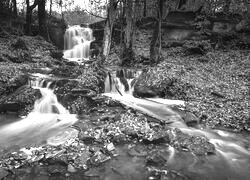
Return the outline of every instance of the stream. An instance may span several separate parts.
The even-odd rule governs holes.
[[[173,130],[177,128],[183,133],[192,136],[199,136],[206,137],[210,143],[214,145],[215,149],[215,153],[209,154],[204,156],[200,156],[188,151],[175,148],[173,143],[146,143],[136,140],[115,145],[111,143],[107,145],[107,149],[112,153],[108,156],[103,156],[103,163],[89,166],[89,168],[76,171],[71,171],[63,166],[62,170],[52,174],[48,166],[45,162],[28,168],[32,170],[20,175],[16,173],[24,179],[40,179],[41,175],[34,173],[39,168],[45,169],[44,179],[102,179],[113,180],[122,179],[126,180],[155,179],[185,179],[198,180],[202,179],[221,180],[244,180],[249,179],[250,175],[250,138],[249,134],[238,134],[221,130],[200,129],[187,126],[182,120],[180,115],[170,107],[175,106],[184,109],[185,105],[184,101],[155,98],[143,99],[133,97],[133,81],[136,76],[130,77],[123,75],[119,78],[116,73],[108,73],[105,83],[105,91],[102,95],[118,101],[128,107],[157,120],[160,123],[166,124],[169,128]],[[55,147],[64,147],[65,143],[77,141],[76,149],[80,145],[86,147],[78,142],[79,129],[72,127],[77,123],[83,133],[92,130],[98,132],[98,129],[108,122],[100,121],[102,112],[83,115],[77,115],[71,114],[59,103],[55,94],[50,86],[52,82],[48,81],[44,84],[44,79],[49,77],[39,74],[34,74],[31,83],[32,87],[40,90],[42,97],[36,101],[33,111],[25,117],[19,119],[9,116],[1,116],[0,138],[1,152],[6,148],[12,153],[11,147],[17,147],[27,154],[32,150],[27,147],[43,148],[44,145]],[[100,144],[91,143],[87,144],[98,153],[95,149],[100,149]],[[104,113],[118,113],[120,110],[111,110]],[[8,179],[16,179],[16,175],[12,174]],[[82,159],[83,162],[87,161],[88,156]],[[177,132],[172,134],[177,137]],[[56,166],[58,169],[61,165]]]

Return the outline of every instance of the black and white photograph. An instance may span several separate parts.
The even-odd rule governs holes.
[[[0,0],[0,180],[250,180],[250,0]]]

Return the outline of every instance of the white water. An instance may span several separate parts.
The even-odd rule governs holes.
[[[226,175],[222,173],[222,176],[232,176],[231,179],[244,179],[250,176],[250,149],[246,149],[245,146],[250,146],[250,143],[245,141],[244,136],[241,137],[235,134],[220,130],[212,130],[198,129],[189,127],[183,122],[178,114],[171,109],[171,105],[176,105],[184,107],[185,105],[184,101],[163,99],[159,98],[150,98],[142,99],[133,97],[133,86],[131,85],[132,79],[127,79],[129,86],[129,90],[125,91],[125,86],[120,77],[116,77],[113,73],[107,76],[105,83],[105,92],[103,95],[107,96],[119,101],[127,106],[140,111],[143,113],[156,118],[161,121],[168,123],[170,127],[178,128],[184,133],[188,134],[192,136],[204,136],[208,138],[210,143],[214,144],[216,151],[216,156],[208,156],[207,162],[212,169],[207,169],[206,173],[215,173],[217,172],[215,167],[221,168],[225,171],[230,170],[230,172]],[[179,168],[180,164],[175,161],[179,160],[177,156],[175,160],[175,151],[172,147],[169,150],[171,157],[170,166]],[[194,168],[190,167],[189,171],[190,170],[195,170],[206,171],[206,167],[200,166]],[[223,166],[227,165],[229,169],[223,169]],[[186,168],[184,164],[183,162],[183,168]],[[216,163],[217,160],[221,163]],[[221,173],[219,173],[221,177]]]
[[[85,60],[89,60],[90,53],[90,45],[91,43],[94,39],[92,30],[89,28],[84,28],[78,25],[76,26],[72,26],[67,29],[64,36],[64,50],[65,48],[64,54],[64,58],[68,59],[69,60],[74,61],[81,60],[79,61]]]
[[[122,82],[120,77],[117,77],[113,74],[109,74],[105,80],[105,92],[103,95],[111,97],[113,99],[117,100],[121,102],[127,106],[133,108],[142,112],[149,115],[150,116],[167,123],[178,121],[179,118],[180,120],[180,116],[169,108],[167,105],[180,105],[178,106],[184,105],[184,101],[174,100],[167,100],[167,99],[159,101],[159,98],[150,98],[146,99],[136,98],[132,95],[134,90],[134,87],[130,84],[132,84],[133,78],[129,79],[122,77],[124,82],[124,80],[126,80],[129,86],[129,88],[126,92],[124,84]]]
[[[24,118],[12,123],[0,127],[0,146],[8,146],[15,145],[22,146],[39,145],[47,141],[48,144],[54,145],[58,145],[63,143],[70,138],[75,137],[77,132],[68,127],[72,125],[78,120],[74,114],[69,114],[68,110],[63,107],[58,101],[56,96],[53,91],[53,90],[48,88],[51,83],[49,82],[47,83],[47,87],[43,87],[44,80],[48,76],[43,76],[39,74],[33,74],[36,80],[31,82],[31,84],[35,89],[39,89],[42,95],[42,97],[36,101],[34,107],[33,111]]]

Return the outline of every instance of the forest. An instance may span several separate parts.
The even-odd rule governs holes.
[[[0,0],[0,179],[7,180],[60,180],[119,180],[245,180],[250,178],[250,96],[249,92],[250,76],[250,0],[90,0]]]

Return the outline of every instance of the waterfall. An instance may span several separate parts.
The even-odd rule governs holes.
[[[135,71],[129,70],[131,71],[126,71],[123,69],[115,72],[108,72],[105,81],[105,93],[118,94],[122,95],[120,96],[127,95],[131,95],[131,97],[134,90],[134,86],[135,78],[142,72],[140,71]]]
[[[77,120],[76,115],[70,114],[68,110],[61,105],[58,101],[56,96],[51,88],[52,81],[46,75],[38,74],[33,74],[31,79],[30,84],[34,89],[39,89],[41,93],[42,97],[35,102],[33,111],[29,113],[26,117],[16,122],[11,123],[0,127],[0,146],[9,146],[14,145],[25,146],[38,145],[43,144],[44,141],[51,145],[58,145],[66,142],[69,138],[76,137],[78,133],[75,129],[69,127],[74,124]]]
[[[81,60],[89,60],[90,52],[90,45],[92,41],[94,41],[93,33],[91,29],[88,27],[85,28],[78,25],[76,26],[72,26],[67,29],[64,36],[64,50],[65,48],[64,54],[64,58],[71,60],[76,60],[74,59]]]

